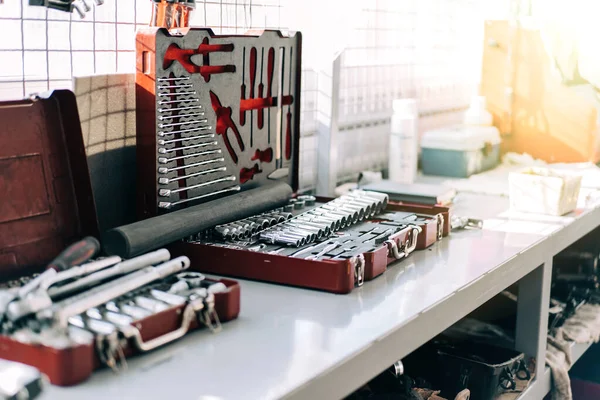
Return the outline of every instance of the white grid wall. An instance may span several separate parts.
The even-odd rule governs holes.
[[[5,35],[10,31],[10,39],[0,39],[0,100],[17,99],[33,93],[62,88],[72,88],[72,77],[114,73],[131,73],[135,71],[135,31],[138,27],[147,26],[151,15],[151,0],[106,0],[102,6],[96,7],[83,19],[67,13],[27,5],[28,0],[5,0],[0,6],[0,28]],[[241,34],[250,29],[286,29],[281,23],[281,9],[285,0],[199,0],[191,21],[193,26],[209,26],[218,34]],[[301,131],[306,138],[301,140],[301,188],[310,189],[314,183],[316,174],[316,145],[314,140],[316,103],[316,73],[306,69],[303,74],[302,123]]]
[[[366,169],[383,169],[387,164],[387,139],[392,100],[397,98],[417,97],[421,116],[420,125],[421,130],[458,121],[470,97],[475,91],[479,77],[483,20],[504,11],[507,0],[363,0],[359,20],[347,41],[342,60],[339,100],[340,154],[339,181],[355,178],[357,172]],[[5,0],[0,6],[0,27],[8,39],[0,40],[0,100],[19,98],[32,93],[57,88],[72,88],[72,76],[135,71],[134,33],[137,27],[148,25],[151,12],[151,0],[105,0],[104,5],[94,8],[83,21],[74,15],[27,5],[27,0]],[[191,23],[195,26],[208,26],[223,34],[242,33],[249,29],[285,29],[308,25],[296,20],[301,17],[286,14],[289,20],[282,21],[282,12],[293,0],[199,0]],[[317,154],[317,127],[325,109],[330,108],[332,93],[323,93],[318,81],[319,74],[305,66],[302,83],[301,124],[301,189],[310,189],[315,186]]]
[[[339,108],[339,130],[338,181],[355,180],[358,172],[367,169],[381,170],[387,168],[389,127],[392,101],[397,98],[416,98],[419,110],[419,128],[421,132],[429,129],[460,122],[464,111],[468,106],[472,95],[476,93],[480,75],[480,62],[483,45],[483,22],[487,17],[502,15],[509,5],[507,0],[497,0],[490,11],[490,1],[472,0],[364,0],[360,26],[355,29],[348,46],[343,53],[340,75]]]
[[[28,0],[5,0],[0,6],[0,28],[5,36],[0,42],[0,58],[3,62],[0,68],[0,99],[11,99],[23,97],[31,93],[58,88],[71,88],[71,76],[135,71],[135,28],[148,25],[151,14],[151,0],[106,0],[102,6],[93,8],[83,20],[74,15],[41,7],[27,6]],[[209,0],[199,3],[193,15],[192,24],[198,26],[209,26],[219,34],[242,33],[249,29],[280,28],[280,0]]]

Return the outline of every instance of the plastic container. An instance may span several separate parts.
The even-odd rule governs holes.
[[[533,167],[517,172],[509,173],[509,191],[510,209],[514,211],[560,216],[573,211],[576,207],[581,185],[582,176],[576,174],[540,167]]]
[[[397,99],[393,101],[393,114],[391,120],[391,128],[389,148],[389,157],[388,170],[389,180],[398,183],[410,184],[414,182],[417,176],[418,160],[418,149],[419,145],[418,134],[418,115],[416,101],[413,99]]]
[[[491,113],[486,109],[486,98],[483,96],[474,96],[471,101],[470,108],[466,112],[464,118],[464,124],[472,126],[493,126],[493,117]]]
[[[498,165],[500,158],[500,147],[501,139],[498,129],[492,126],[488,127],[482,126],[457,126],[442,129],[429,131],[424,134],[421,143],[421,149],[422,169],[424,174],[462,178],[466,178],[473,174],[491,169]]]
[[[524,364],[524,354],[517,351],[480,343],[469,342],[456,347],[448,346],[438,350],[437,365],[440,376],[439,384],[444,396],[452,398],[463,389],[468,388],[471,393],[471,398],[475,400],[494,400],[499,394],[516,389],[516,379],[527,380],[530,376]]]

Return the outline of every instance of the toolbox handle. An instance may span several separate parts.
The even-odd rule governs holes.
[[[410,254],[416,249],[418,240],[418,235],[422,232],[422,228],[419,226],[410,224],[411,232],[407,235],[407,239],[405,244],[400,244],[400,248],[394,239],[388,239],[385,243],[388,249],[388,256],[394,258],[398,260],[402,259],[406,257]]]
[[[133,326],[128,326],[125,334],[127,338],[131,338],[137,349],[143,352],[146,352],[157,348],[174,341],[182,337],[190,330],[192,322],[193,322],[196,316],[196,309],[192,303],[186,306],[183,311],[181,326],[175,330],[147,341],[143,340],[139,329]]]
[[[507,391],[510,390],[514,390],[516,387],[516,383],[514,374],[510,369],[509,367],[505,367],[501,373],[499,381],[499,386],[503,389]]]

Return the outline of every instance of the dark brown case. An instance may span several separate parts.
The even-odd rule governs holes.
[[[0,202],[0,266],[5,277],[25,274],[35,268],[46,264],[64,248],[84,235],[98,236],[98,226],[75,96],[69,91],[61,90],[53,92],[47,96],[18,101],[0,103],[0,118],[2,122],[0,140],[0,185],[6,197]]]
[[[61,251],[73,242],[85,236],[98,236],[98,226],[75,96],[69,90],[59,90],[26,100],[0,103],[0,172],[0,186],[6,195],[0,206],[0,272],[2,281],[39,271]],[[0,334],[0,358],[32,365],[48,376],[52,383],[58,385],[72,385],[87,379],[100,364],[93,345],[84,345],[62,349],[22,343]],[[177,306],[137,322],[144,341],[156,338],[179,328],[182,320],[181,306]],[[215,294],[215,307],[220,320],[224,322],[236,318],[240,310],[240,286],[235,280],[223,279],[228,291]],[[125,353],[134,353],[129,348]],[[194,321],[192,329],[198,326]]]

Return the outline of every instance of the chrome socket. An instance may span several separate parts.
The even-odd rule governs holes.
[[[356,202],[344,200],[340,200],[336,199],[329,203],[335,205],[339,205],[343,207],[351,207],[355,208],[359,210],[363,210],[364,216],[365,217],[371,216],[375,209],[375,204],[372,202],[366,203]]]
[[[347,225],[349,219],[350,219],[348,214],[344,214],[338,213],[333,212],[323,213],[323,210],[316,209],[310,211],[305,214],[308,216],[313,216],[318,220],[322,220],[335,223],[335,230],[341,229]]]
[[[320,227],[309,225],[303,223],[297,222],[299,223],[290,223],[286,224],[286,227],[292,227],[300,229],[305,231],[314,233],[317,236],[316,239],[321,239],[325,237],[325,236],[329,236],[331,233],[330,229],[327,227]]]
[[[347,200],[352,203],[363,204],[369,204],[376,209],[372,213],[377,214],[381,212],[385,208],[387,204],[382,200],[380,200],[368,197],[344,195],[339,198],[340,199]]]
[[[281,244],[291,246],[298,247],[302,246],[306,244],[306,237],[300,237],[295,235],[283,234],[278,235],[270,234],[269,235],[265,234],[261,234],[260,237],[261,240],[272,244]]]
[[[361,197],[367,197],[376,199],[384,203],[382,209],[386,208],[389,201],[389,197],[387,194],[376,192],[360,190],[355,190],[349,193],[349,195]]]
[[[260,230],[268,228],[270,226],[270,222],[269,219],[257,217],[250,217],[252,218],[247,218],[243,221],[250,221],[256,223]]]
[[[321,209],[339,213],[345,213],[350,219],[351,224],[353,224],[357,223],[360,218],[361,214],[360,212],[354,209],[350,209],[342,206],[337,206],[326,204],[320,207]],[[364,217],[364,212],[363,215]]]
[[[271,226],[286,221],[286,217],[282,215],[271,213],[266,213],[261,215],[262,217],[266,217],[276,221],[271,223]]]
[[[335,223],[327,221],[320,220],[316,218],[311,218],[307,216],[301,216],[289,222],[290,223],[301,223],[305,225],[314,227],[328,231],[327,234],[331,234],[331,231],[335,230]]]

